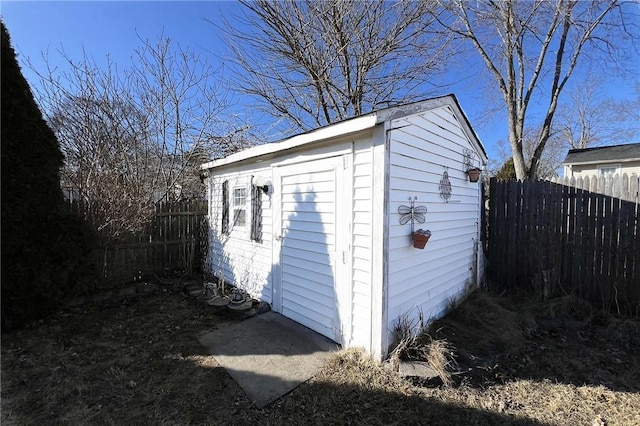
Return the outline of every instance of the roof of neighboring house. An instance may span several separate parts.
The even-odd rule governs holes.
[[[593,148],[579,149],[573,149],[568,152],[563,164],[594,164],[598,163],[619,161],[620,162],[640,160],[640,143],[609,146]]]
[[[403,105],[394,106],[338,122],[275,142],[252,147],[223,158],[212,161],[202,165],[200,169],[209,169],[248,160],[271,155],[305,145],[339,136],[343,136],[373,128],[375,125],[398,118],[444,106],[451,106],[468,136],[481,153],[486,163],[487,157],[486,150],[472,128],[468,119],[459,104],[454,94],[443,96]]]

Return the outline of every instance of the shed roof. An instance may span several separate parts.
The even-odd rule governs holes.
[[[414,114],[427,111],[444,106],[451,106],[464,129],[471,139],[473,144],[480,150],[486,163],[487,157],[486,151],[472,128],[468,119],[459,104],[454,94],[442,96],[408,104],[390,107],[345,120],[274,142],[252,147],[220,159],[216,159],[201,166],[202,169],[209,169],[252,159],[257,160],[261,157],[272,155],[295,148],[336,137],[344,136],[373,128],[375,125]]]
[[[620,162],[629,161],[640,160],[640,143],[627,144],[592,148],[580,149],[573,149],[569,151],[563,163],[564,165],[573,164],[592,164],[605,162],[622,161]]]

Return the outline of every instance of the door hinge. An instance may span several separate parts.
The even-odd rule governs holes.
[[[348,158],[347,156],[343,156],[343,169],[348,169],[348,167],[349,163]]]
[[[342,255],[343,264],[347,264],[347,253],[348,252],[344,251],[343,250]]]

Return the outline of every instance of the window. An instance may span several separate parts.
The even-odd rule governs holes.
[[[246,205],[247,195],[245,187],[235,187],[233,193],[233,225],[235,226],[242,227],[246,226]]]
[[[608,165],[606,166],[600,166],[598,167],[598,171],[599,175],[606,176],[611,176],[617,173],[619,173],[620,169],[620,165]]]

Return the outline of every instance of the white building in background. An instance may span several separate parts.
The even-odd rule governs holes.
[[[581,149],[573,149],[569,151],[563,163],[564,177],[582,177],[583,179],[587,177],[606,175],[640,174],[640,143],[610,146]]]

